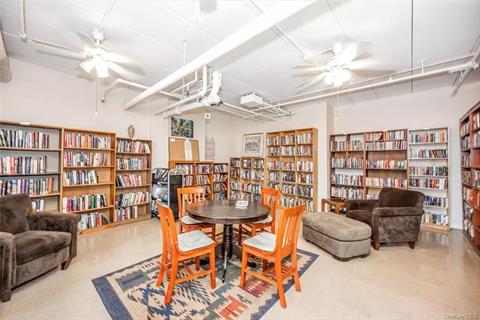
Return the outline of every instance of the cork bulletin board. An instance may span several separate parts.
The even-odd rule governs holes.
[[[187,139],[175,137],[169,137],[169,160],[189,160],[198,161],[200,160],[199,155],[199,144],[198,140],[194,139]]]

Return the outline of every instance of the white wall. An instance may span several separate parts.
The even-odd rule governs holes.
[[[95,116],[96,92],[96,86],[94,82],[61,72],[45,68],[16,59],[10,59],[13,77],[11,81],[5,84],[0,84],[0,119],[12,121],[25,121],[34,123],[116,132],[118,136],[127,136],[127,127],[131,124],[136,128],[136,138],[152,139],[153,147],[153,166],[167,166],[168,158],[168,120],[161,117],[152,115],[154,111],[166,105],[168,101],[162,97],[156,97],[144,103],[129,111],[122,111],[122,104],[140,91],[126,88],[118,88],[110,92],[105,103],[98,103],[98,114]],[[205,130],[216,139],[216,161],[227,161],[230,154],[234,152],[236,145],[229,142],[227,133],[229,128],[236,128],[236,120],[223,114],[212,114],[212,118],[206,126],[203,113],[199,113],[182,117],[194,120],[194,136],[200,143],[200,155],[203,160],[204,153]]]

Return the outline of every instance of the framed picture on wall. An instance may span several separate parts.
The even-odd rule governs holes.
[[[186,138],[193,139],[194,135],[194,124],[193,120],[184,119],[180,118],[172,117],[170,119],[170,136],[175,137],[181,137]]]
[[[264,151],[264,134],[262,133],[257,133],[255,134],[244,134],[243,139],[242,156],[249,157],[263,157]]]

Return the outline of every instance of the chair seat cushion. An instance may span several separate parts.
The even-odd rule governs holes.
[[[185,216],[184,216],[180,219],[182,223],[189,225],[199,224],[203,224],[204,223],[191,217],[187,215]]]
[[[269,252],[273,252],[275,248],[276,240],[276,235],[268,232],[262,232],[244,241],[243,244],[258,249]]]
[[[260,221],[256,222],[253,223],[255,224],[265,224],[269,223],[273,221],[273,219],[271,215],[268,215],[267,218],[264,219]]]
[[[178,245],[180,250],[184,252],[202,248],[213,244],[213,240],[206,235],[200,230],[194,230],[196,231],[191,231],[179,234],[178,237]]]
[[[61,249],[70,245],[71,241],[71,234],[67,232],[37,231],[27,231],[25,232],[16,234],[15,237],[16,252],[17,264],[20,265],[28,262]]]
[[[371,235],[371,229],[369,225],[359,221],[335,214],[327,212],[322,213],[312,213],[303,216],[303,224],[313,230],[334,239],[341,241],[359,241],[369,239]]]

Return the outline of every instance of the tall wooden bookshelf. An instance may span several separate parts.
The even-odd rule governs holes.
[[[257,157],[243,157],[239,158],[230,158],[229,189],[229,198],[233,199],[254,200],[259,201],[262,188],[264,187],[265,169],[265,159]]]
[[[61,146],[62,128],[59,127],[17,122],[0,121],[0,195],[23,193],[28,193],[32,201],[32,210],[37,211],[58,211],[61,188],[60,174],[61,170]],[[30,170],[22,170],[21,165],[21,163],[31,163]],[[13,167],[16,159],[17,168]],[[33,162],[39,164],[34,167]]]
[[[123,138],[116,137],[116,185],[115,206],[114,223],[123,222],[132,222],[151,218],[151,200],[152,178],[151,170],[152,164],[152,140]]]
[[[82,215],[82,221],[90,223],[86,229],[78,230],[80,234],[97,231],[111,226],[114,216],[115,186],[115,133],[79,129],[63,128],[63,135],[62,149],[63,159],[61,168],[63,178],[61,195],[62,197],[61,212]],[[85,203],[88,196],[91,203]],[[95,197],[95,203],[91,199]]]
[[[213,170],[214,175],[213,176],[213,199],[228,199],[229,169],[229,163],[214,163]]]
[[[463,230],[466,237],[480,255],[480,101],[466,113],[460,120],[460,126],[459,130],[460,134],[461,150],[462,191],[463,205]]]
[[[428,129],[409,130],[409,189],[417,190],[425,194],[424,211],[422,227],[444,231],[449,231],[448,181],[448,128],[434,128]]]
[[[183,186],[187,187],[190,186],[199,186],[204,188],[208,199],[213,199],[213,192],[214,188],[213,184],[214,173],[213,169],[214,165],[214,161],[174,160],[169,160],[169,169],[178,169],[184,172],[183,177]]]

